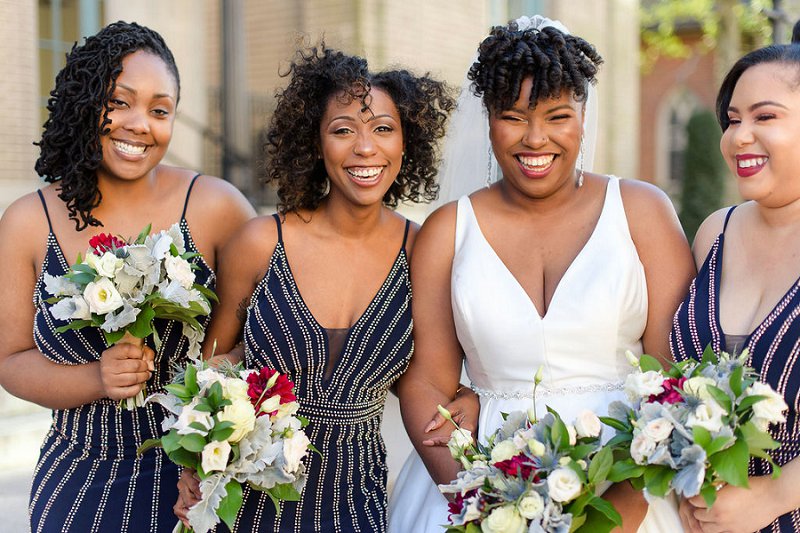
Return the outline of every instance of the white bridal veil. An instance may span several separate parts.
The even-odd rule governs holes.
[[[442,162],[438,173],[440,187],[439,198],[430,205],[431,211],[444,204],[457,199],[487,185],[487,180],[493,182],[497,180],[499,171],[497,163],[490,147],[488,114],[480,98],[472,93],[470,80],[465,76],[457,102],[456,110],[452,114],[442,153]],[[583,161],[583,170],[591,171],[595,151],[597,128],[597,97],[595,88],[590,83],[584,116]],[[567,28],[561,23],[536,14],[534,17],[523,16],[515,20],[520,30],[539,29],[550,26],[568,34]],[[478,59],[476,53],[470,65]]]

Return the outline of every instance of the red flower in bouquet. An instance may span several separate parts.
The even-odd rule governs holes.
[[[265,414],[272,416],[277,413],[277,409],[267,412],[261,412],[261,407],[263,403],[273,397],[277,396],[280,398],[279,405],[296,401],[296,397],[293,391],[294,387],[294,383],[285,376],[287,375],[280,374],[276,370],[264,367],[258,372],[253,372],[248,376],[246,380],[248,384],[248,395],[257,413],[257,417]],[[279,374],[274,380],[275,374]]]
[[[122,248],[128,244],[114,236],[109,234],[101,233],[91,238],[88,245],[92,248],[95,255],[101,256],[106,252],[114,252],[112,250]]]
[[[530,479],[531,474],[537,470],[539,466],[529,458],[521,454],[509,459],[497,462],[492,465],[509,476],[516,476],[518,475],[524,479]],[[538,482],[539,478],[536,476],[533,477],[533,482]]]
[[[649,402],[653,402],[673,404],[681,402],[683,398],[681,393],[683,386],[686,381],[687,377],[674,378],[676,377],[671,377],[663,381],[662,385],[665,391],[658,395],[651,395],[648,400]]]

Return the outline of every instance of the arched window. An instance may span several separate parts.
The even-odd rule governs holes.
[[[679,195],[682,187],[684,168],[684,157],[687,139],[686,127],[692,114],[700,107],[699,99],[691,91],[684,87],[677,87],[664,101],[658,120],[658,131],[656,143],[656,180],[658,185],[674,198]]]

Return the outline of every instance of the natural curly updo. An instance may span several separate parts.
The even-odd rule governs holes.
[[[519,97],[522,81],[528,77],[534,78],[529,107],[534,108],[540,100],[560,97],[564,90],[569,90],[578,101],[584,102],[588,96],[588,84],[596,84],[596,75],[603,60],[594,47],[582,38],[567,34],[553,27],[519,30],[515,21],[505,26],[495,26],[479,47],[477,60],[470,68],[468,77],[473,83],[472,88],[474,93],[482,98],[484,104],[489,111],[509,109]]]
[[[82,46],[75,44],[66,59],[66,65],[58,74],[47,105],[49,113],[39,145],[40,154],[35,164],[35,170],[47,183],[59,182],[59,198],[65,202],[71,219],[75,221],[78,232],[88,226],[103,225],[90,212],[101,203],[101,194],[98,189],[96,172],[102,161],[101,135],[108,135],[108,101],[115,88],[116,81],[122,70],[122,60],[130,54],[142,50],[160,57],[173,75],[179,94],[180,84],[178,70],[173,56],[163,39],[157,32],[137,24],[120,21],[106,26],[95,35],[87,38]]]
[[[266,138],[266,182],[276,184],[279,201],[278,209],[281,213],[316,209],[328,193],[328,179],[320,147],[320,123],[329,103],[333,97],[346,104],[358,99],[367,110],[371,101],[370,90],[377,88],[384,90],[392,99],[400,116],[406,154],[399,174],[383,198],[384,205],[395,207],[399,201],[432,201],[439,189],[434,180],[438,161],[437,141],[443,137],[448,114],[455,104],[446,85],[428,76],[417,76],[405,70],[394,70],[371,74],[365,59],[328,48],[321,42],[318,46],[300,50],[284,75],[291,78],[287,87],[276,94],[277,106],[270,122]]]

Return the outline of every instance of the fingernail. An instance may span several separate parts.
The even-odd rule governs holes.
[[[431,431],[435,427],[435,423],[436,422],[432,421],[425,427],[424,432],[426,433]]]

